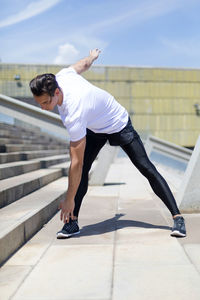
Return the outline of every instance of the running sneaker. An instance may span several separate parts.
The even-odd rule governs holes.
[[[72,220],[70,219],[69,223],[66,222],[63,227],[61,231],[57,232],[57,239],[63,239],[68,238],[72,236],[80,233],[79,227],[78,225],[78,221],[76,220]]]
[[[186,235],[186,231],[184,219],[182,216],[176,216],[178,217],[174,218],[174,224],[172,228],[172,231],[171,236],[181,237],[185,237]]]

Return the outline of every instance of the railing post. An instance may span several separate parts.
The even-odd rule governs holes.
[[[106,144],[101,150],[98,157],[96,165],[93,172],[92,171],[91,177],[89,183],[89,185],[103,185],[105,181],[109,168],[114,159],[117,154],[119,147],[110,146],[109,144]]]
[[[199,212],[200,210],[200,136],[199,136],[194,149],[186,170],[179,190],[177,194],[177,202],[181,211],[184,212],[188,213],[195,212]]]

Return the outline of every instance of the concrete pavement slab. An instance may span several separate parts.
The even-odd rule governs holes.
[[[88,193],[89,196],[94,197],[98,196],[99,197],[118,197],[119,193],[119,191],[115,184],[109,184],[109,185],[90,187]]]
[[[88,246],[84,245],[80,246],[60,246],[56,245],[49,248],[45,255],[22,285],[12,300],[31,300],[35,299],[46,300],[54,300],[61,299],[65,300],[80,299],[84,300],[89,299],[109,299],[111,292],[112,270],[113,258],[112,260],[113,250],[113,246],[105,245],[98,245]]]
[[[161,243],[161,246],[163,242],[166,243],[171,243],[172,239],[168,232],[164,228],[158,229],[160,228],[135,228],[131,227],[133,228],[128,228],[118,229],[116,235],[116,245],[120,244],[121,245],[136,245],[134,244],[150,245],[155,244],[159,246]]]
[[[185,244],[184,247],[185,250],[190,259],[195,266],[199,272],[200,274],[200,244]]]
[[[118,198],[116,197],[97,196],[97,192],[95,197],[90,195],[92,194],[88,193],[88,195],[83,199],[82,206],[80,212],[81,220],[84,218],[89,220],[92,219],[96,219],[110,217],[114,215],[116,213],[117,207]]]
[[[164,204],[152,191],[146,179],[133,167],[129,161],[122,158],[116,160],[108,174],[105,186],[97,188],[92,186],[83,202],[80,213],[79,222],[81,228],[81,233],[73,238],[62,240],[57,240],[55,234],[63,225],[59,218],[59,212],[18,252],[4,267],[17,267],[21,265],[33,269],[23,277],[12,300],[121,300],[156,300],[160,299],[199,300],[200,290],[200,276],[197,266],[199,265],[198,254],[199,249],[194,238],[188,237],[184,239],[177,239],[170,236],[172,221],[171,216]],[[193,218],[195,231],[198,235],[198,224],[199,217]],[[193,231],[193,226],[189,227],[189,232]],[[186,220],[190,222],[190,218],[186,216]],[[27,262],[22,262],[24,257]],[[183,243],[189,239],[189,243]]]
[[[199,230],[200,228],[200,214],[195,213],[193,214],[183,214],[184,217],[186,221],[187,229],[187,237],[183,239],[180,239],[179,241],[182,245],[189,244],[200,244],[200,234]]]
[[[161,266],[166,267],[166,265],[190,265],[190,262],[187,256],[184,252],[181,246],[177,244],[176,240],[167,240],[162,239],[162,242],[158,240],[153,243],[152,242],[149,236],[144,244],[143,240],[138,240],[134,244],[130,244],[124,245],[120,244],[116,245],[115,254],[115,265],[130,264],[134,266],[142,265],[148,268],[153,265],[154,266]],[[145,238],[145,235],[142,236]],[[176,255],[173,254],[176,253]]]
[[[119,300],[123,299],[130,300],[161,300],[159,299],[170,300],[174,299],[181,300],[199,300],[200,290],[199,277],[193,266],[186,264],[175,265],[167,264],[165,266],[161,265],[146,265],[144,264],[138,265],[129,263],[123,264],[119,264],[115,265],[115,269],[113,287],[113,300]]]
[[[8,260],[7,265],[13,266],[17,265],[26,266],[33,266],[37,264],[43,254],[47,249],[49,245],[47,244],[49,243],[42,243],[42,240],[40,243],[36,243],[32,241],[34,240],[30,240],[29,243],[28,243],[18,251],[17,252],[17,253]]]
[[[32,269],[30,266],[12,266],[6,265],[2,267],[0,273],[0,300],[9,300],[12,295],[13,294],[14,294],[19,287],[22,282],[26,277]]]

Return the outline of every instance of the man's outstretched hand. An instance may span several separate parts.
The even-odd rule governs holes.
[[[101,52],[98,48],[94,48],[96,49],[90,50],[90,55],[94,60],[98,58],[98,57]]]
[[[69,224],[70,217],[73,221],[74,217],[73,213],[74,209],[74,205],[75,207],[74,201],[66,200],[62,200],[64,201],[61,201],[59,205],[59,209],[61,209],[60,217],[61,221],[65,222],[64,223],[68,222]]]

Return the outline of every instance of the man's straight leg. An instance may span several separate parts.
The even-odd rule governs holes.
[[[132,142],[126,145],[121,146],[122,148],[127,154],[133,163],[136,167],[148,180],[153,190],[158,197],[163,201],[170,211],[173,217],[175,215],[180,214],[180,213],[173,195],[167,183],[149,159],[146,153],[145,149],[141,140],[140,137],[135,137]]]
[[[87,191],[88,187],[88,174],[91,167],[101,148],[103,147],[107,140],[107,138],[98,137],[95,133],[91,133],[86,135],[86,145],[84,154],[84,158],[82,174],[81,180],[74,200],[75,202],[75,206],[73,214],[76,219],[74,220],[70,219],[68,224],[66,221],[61,231],[57,232],[57,238],[59,239],[68,238],[75,235],[80,233],[78,222],[78,216],[82,201]]]
[[[172,228],[171,236],[180,237],[186,237],[186,231],[184,219],[181,215],[173,195],[167,183],[149,159],[146,153],[145,149],[141,140],[139,136],[135,137],[131,143],[121,146],[122,148],[127,154],[133,163],[137,168],[148,180],[152,188],[155,193],[165,204],[173,216],[174,224]]]

